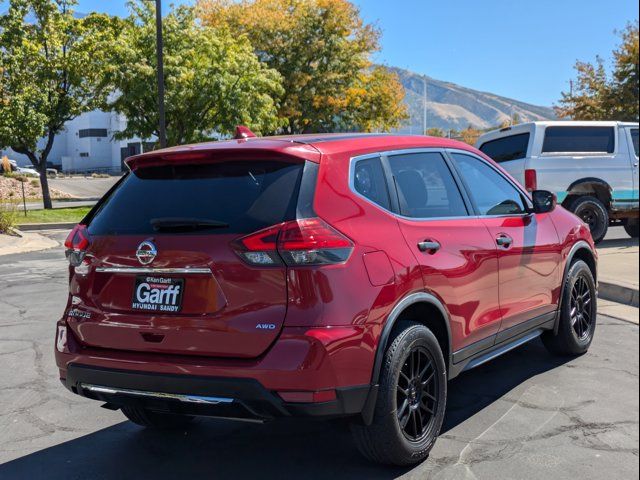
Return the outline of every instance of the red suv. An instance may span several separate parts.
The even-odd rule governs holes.
[[[576,356],[588,351],[596,324],[596,253],[587,225],[557,205],[553,194],[541,190],[528,193],[483,153],[457,141],[417,136],[338,134],[243,139],[166,149],[129,158],[129,171],[70,234],[66,244],[70,276],[68,306],[57,326],[56,359],[63,384],[74,393],[105,402],[108,408],[119,409],[133,422],[148,427],[183,426],[199,415],[258,421],[286,416],[351,417],[355,440],[366,457],[379,462],[406,465],[424,460],[434,443],[446,412],[447,380],[539,336],[552,353]]]

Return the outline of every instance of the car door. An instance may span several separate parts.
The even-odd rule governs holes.
[[[451,151],[450,155],[470,195],[474,208],[488,229],[498,249],[499,279],[499,293],[502,316],[501,332],[529,321],[533,323],[546,321],[557,309],[561,278],[561,247],[555,227],[549,214],[530,214],[530,202],[522,190],[493,165],[481,158],[467,153]]]
[[[382,158],[391,179],[393,201],[402,233],[422,270],[425,289],[440,299],[448,310],[450,316],[453,350],[457,350],[475,344],[467,353],[492,345],[500,325],[501,317],[498,294],[498,277],[497,248],[485,225],[470,215],[469,207],[442,151],[424,151],[402,152]]]
[[[639,127],[632,127],[630,128],[626,128],[628,144],[629,144],[629,153],[632,167],[633,187],[633,193],[632,200],[638,201],[639,197],[639,165],[638,167],[640,146],[639,139]]]

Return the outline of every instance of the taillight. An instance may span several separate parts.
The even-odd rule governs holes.
[[[80,266],[90,243],[89,235],[85,225],[79,224],[72,229],[65,241],[64,245],[66,249],[66,256],[72,266],[76,267]]]
[[[239,255],[250,264],[261,266],[271,266],[285,264],[291,266],[308,266],[336,264],[345,262],[349,257],[353,249],[353,243],[346,237],[319,218],[309,218],[286,222],[257,232],[241,238],[234,243],[234,247]]]
[[[532,169],[526,169],[525,172],[525,188],[530,192],[537,190],[537,174],[536,170]]]

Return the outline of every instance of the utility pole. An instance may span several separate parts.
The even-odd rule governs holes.
[[[423,76],[423,129],[422,134],[426,136],[427,128],[427,81],[426,76]]]
[[[159,122],[158,128],[160,148],[167,148],[166,124],[165,111],[165,93],[163,61],[163,43],[162,20],[161,0],[156,0],[156,33],[157,67],[158,112]]]

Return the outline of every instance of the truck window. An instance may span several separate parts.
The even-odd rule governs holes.
[[[631,131],[631,135],[634,149],[636,157],[639,157],[639,129],[632,129]]]
[[[520,134],[508,136],[486,142],[480,146],[480,150],[495,161],[499,163],[514,160],[521,159],[526,157],[530,136],[529,132],[528,133]]]
[[[615,136],[613,127],[595,127],[555,126],[553,127],[546,127],[542,153],[613,153],[615,149]]]

